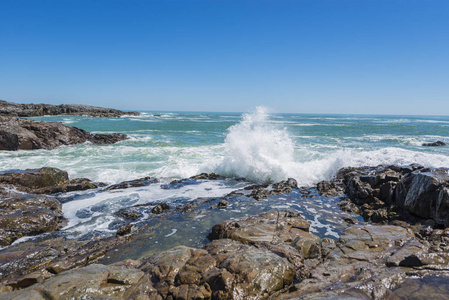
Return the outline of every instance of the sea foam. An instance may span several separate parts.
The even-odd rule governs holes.
[[[222,160],[216,167],[216,172],[227,176],[242,177],[255,182],[269,182],[283,180],[289,172],[288,165],[293,163],[294,144],[286,129],[269,121],[269,117],[266,109],[262,107],[257,107],[253,113],[244,114],[242,120],[237,124],[230,127],[225,142],[225,156]]]

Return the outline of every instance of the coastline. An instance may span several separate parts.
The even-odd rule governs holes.
[[[324,297],[347,298],[395,298],[396,289],[405,289],[417,277],[429,281],[416,292],[416,296],[443,293],[437,288],[446,286],[436,279],[449,276],[449,237],[449,168],[427,168],[420,165],[388,165],[340,168],[331,179],[308,186],[300,186],[294,178],[281,181],[261,182],[238,174],[251,174],[247,171],[233,175],[206,173],[179,179],[148,176],[112,184],[93,181],[86,178],[70,178],[65,171],[41,165],[39,169],[2,171],[0,177],[2,216],[0,263],[1,282],[0,299],[44,298],[50,296],[55,299],[88,296],[147,299],[180,298],[229,299],[241,297],[249,298],[284,299],[295,298],[320,299]],[[248,115],[240,122],[229,128],[227,137],[231,150],[248,160],[260,153],[246,153],[239,141],[232,145],[233,138],[260,136],[259,144],[268,135],[278,149],[268,148],[277,156],[288,161],[289,137],[285,131],[270,127],[260,115]],[[69,222],[107,218],[100,214],[110,210],[114,220],[108,223],[108,234],[94,231],[78,237],[64,230]],[[70,211],[71,217],[67,215],[69,204],[93,203]],[[192,200],[185,201],[176,191],[191,193]],[[246,166],[246,161],[240,160],[230,166]],[[155,195],[156,202],[145,200],[149,193]],[[172,192],[176,200],[166,201],[168,193]]]

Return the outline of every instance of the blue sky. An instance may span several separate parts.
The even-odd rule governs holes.
[[[319,113],[414,114],[449,115],[449,1],[445,0],[237,0],[122,0],[0,0],[0,99],[17,102],[78,103],[135,110],[246,111],[258,105],[265,105],[278,112]]]

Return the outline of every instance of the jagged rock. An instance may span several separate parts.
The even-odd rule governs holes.
[[[0,128],[3,128],[0,132],[0,150],[11,150],[52,149],[62,145],[70,145],[79,144],[87,142],[91,142],[95,144],[110,144],[127,139],[127,136],[119,133],[94,135],[76,127],[69,127],[57,122],[39,122],[27,119],[23,119],[16,117],[8,117],[0,116]]]
[[[414,235],[411,230],[396,226],[385,225],[379,226],[363,225],[365,226],[353,226],[344,231],[337,245],[327,256],[323,263],[311,270],[310,277],[295,285],[293,293],[282,295],[281,299],[322,299],[332,297],[346,299],[382,299],[389,293],[389,287],[393,287],[405,278],[407,270],[398,268],[390,269],[385,268],[386,263],[392,255],[399,251],[409,242],[414,241]]]
[[[433,147],[438,146],[447,146],[447,144],[441,141],[435,141],[437,142],[427,143],[423,143],[422,146],[429,146]]]
[[[91,106],[83,105],[61,104],[63,105],[39,104],[19,104],[0,100],[0,115],[9,116],[28,117],[32,117],[48,115],[81,115],[97,117],[119,117],[125,115],[139,115],[139,112],[126,112],[114,109]]]
[[[224,269],[234,276],[233,284],[225,286],[225,290],[220,293],[220,291],[214,291],[214,295],[228,296],[222,299],[236,298],[240,294],[242,298],[247,298],[255,297],[263,299],[277,291],[282,289],[292,283],[295,275],[295,268],[288,261],[269,251],[263,250],[228,239],[221,239],[208,244],[205,248],[216,261],[218,268]],[[226,273],[220,273],[224,275],[219,281],[223,282],[230,281]],[[215,276],[214,281],[218,281]]]
[[[293,189],[298,189],[297,182],[294,178],[290,178],[285,181],[282,181],[278,183],[272,184],[271,186],[267,185],[258,185],[245,188],[246,189],[252,189],[250,196],[256,200],[259,200],[267,198],[272,195],[279,195],[292,192]]]
[[[319,194],[328,197],[338,196],[343,194],[344,192],[344,187],[342,182],[340,181],[334,180],[336,181],[322,181],[318,183],[317,184],[317,190]]]
[[[358,206],[360,213],[365,219],[378,223],[386,223],[401,219],[415,222],[420,220],[433,223],[439,226],[449,226],[449,168],[427,169],[418,165],[411,165],[406,167],[394,166],[384,166],[340,169],[338,176],[343,177],[346,193],[352,202]],[[342,202],[342,209],[357,212],[350,204]]]

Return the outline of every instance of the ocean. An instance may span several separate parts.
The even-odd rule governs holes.
[[[78,127],[93,133],[110,133],[117,132],[127,134],[131,139],[112,145],[95,145],[88,143],[72,146],[65,146],[52,150],[10,151],[0,151],[0,170],[38,168],[46,166],[59,168],[68,172],[70,178],[82,177],[108,184],[150,176],[160,179],[160,183],[144,187],[113,191],[93,191],[75,192],[60,196],[63,206],[64,215],[69,221],[63,232],[75,237],[85,236],[94,233],[113,234],[117,228],[116,210],[138,204],[165,203],[178,205],[202,197],[221,197],[237,189],[256,183],[273,183],[289,178],[295,178],[300,186],[314,186],[318,181],[331,179],[341,167],[372,166],[383,164],[393,164],[404,165],[416,163],[429,167],[449,167],[449,147],[423,147],[422,143],[438,141],[449,142],[449,116],[341,115],[303,114],[288,114],[270,113],[267,108],[259,107],[247,113],[197,112],[163,112],[143,111],[140,116],[127,116],[119,118],[99,118],[83,116],[48,116],[31,118],[35,120],[60,122],[66,125]],[[196,225],[192,223],[176,226],[176,222],[166,226],[166,231],[161,231],[160,237],[174,236],[186,227],[195,229],[195,233],[182,232],[183,239],[194,246],[203,243],[205,234],[200,238],[195,239],[199,231],[209,231],[214,222],[273,209],[293,208],[302,211],[313,224],[312,229],[324,236],[337,238],[343,229],[329,220],[335,218],[334,203],[322,203],[323,199],[315,198],[299,206],[300,192],[286,197],[279,197],[267,203],[262,201],[255,206],[245,204],[206,222],[203,216],[198,217]],[[225,180],[212,181],[208,180],[174,189],[160,188],[174,179],[186,178],[204,172],[214,172],[229,178]]]

